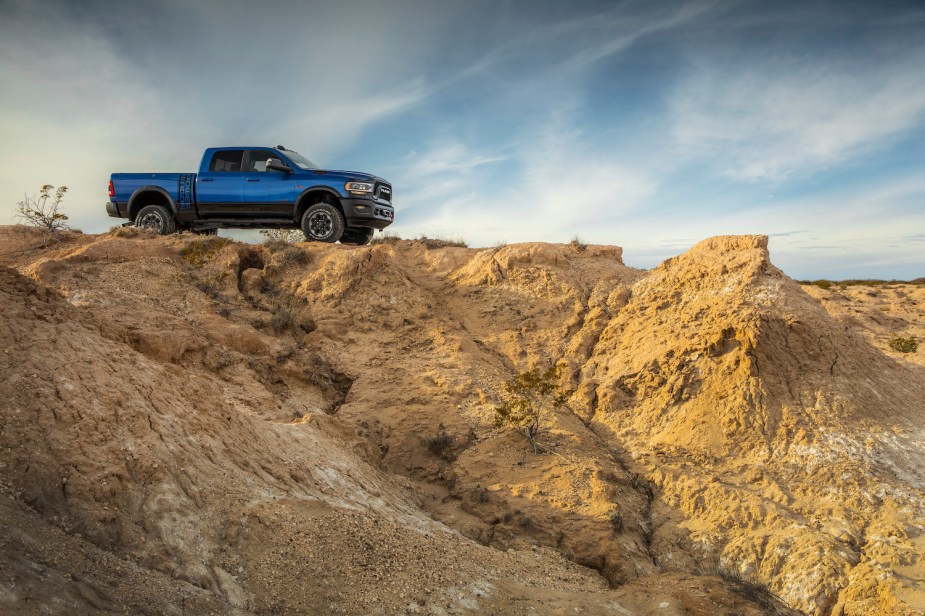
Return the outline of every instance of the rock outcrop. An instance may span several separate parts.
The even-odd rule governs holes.
[[[0,228],[6,251],[0,271],[0,415],[0,609],[17,613],[437,614],[622,613],[711,614],[915,614],[923,612],[925,375],[921,366],[872,346],[866,332],[830,315],[819,301],[772,265],[762,236],[711,238],[649,272],[625,267],[619,247],[525,244],[478,250],[405,241],[358,247],[321,245],[247,246],[219,238],[157,237],[124,229],[100,236],[72,235],[46,249],[26,228]],[[562,386],[573,392],[566,408],[550,414],[540,439],[548,453],[534,454],[520,434],[495,427],[493,409],[507,380],[522,370],[561,364]]]

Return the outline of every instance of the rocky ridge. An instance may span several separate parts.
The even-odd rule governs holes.
[[[0,504],[8,521],[0,535],[0,608],[15,613],[440,613],[739,614],[918,614],[925,610],[923,520],[923,367],[884,352],[772,265],[762,236],[711,238],[649,272],[625,267],[617,247],[527,244],[476,250],[403,241],[360,248],[312,244],[252,246],[193,236],[158,238],[124,229],[98,236],[75,234],[45,250],[27,228],[4,228],[0,299],[4,305],[0,445]],[[562,385],[574,392],[567,408],[552,416],[542,441],[554,453],[534,455],[519,435],[494,427],[492,410],[504,382],[519,371],[558,362],[565,368]]]

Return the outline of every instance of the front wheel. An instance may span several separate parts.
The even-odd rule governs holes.
[[[142,208],[138,213],[135,220],[135,225],[140,228],[151,230],[161,235],[168,235],[176,232],[176,223],[171,213],[165,207],[158,205],[149,205]]]
[[[343,216],[336,207],[327,203],[321,202],[313,205],[306,210],[302,218],[301,227],[306,238],[310,241],[318,241],[330,243],[337,242],[344,233],[345,223]]]

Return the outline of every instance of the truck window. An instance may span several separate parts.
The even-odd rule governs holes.
[[[240,172],[242,169],[243,150],[226,150],[214,153],[210,166],[210,171],[215,172]]]
[[[281,163],[283,162],[277,154],[271,150],[248,150],[247,172],[274,172],[274,170],[267,170],[267,160],[272,159]]]

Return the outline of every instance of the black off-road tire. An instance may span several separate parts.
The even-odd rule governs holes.
[[[307,240],[333,243],[341,239],[345,229],[345,222],[342,214],[336,207],[328,203],[320,202],[309,207],[305,212],[301,221],[301,228]]]
[[[142,208],[138,213],[135,219],[135,226],[141,228],[153,230],[160,235],[168,235],[176,232],[176,222],[171,213],[167,208],[159,205],[149,205]]]
[[[369,244],[372,239],[374,233],[374,229],[368,228],[353,228],[345,230],[340,240],[342,244],[346,244],[362,246]]]

